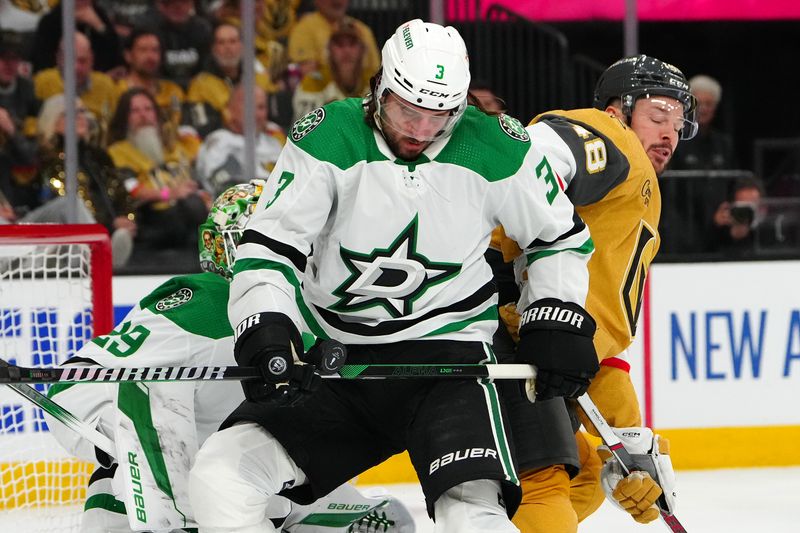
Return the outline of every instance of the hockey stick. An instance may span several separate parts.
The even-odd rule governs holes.
[[[204,367],[162,367],[110,368],[94,366],[79,366],[51,368],[34,368],[11,366],[0,369],[0,384],[39,383],[89,383],[134,382],[203,381],[218,381],[262,379],[261,371],[255,367],[222,366]],[[455,379],[479,378],[500,379],[526,379],[534,377],[535,372],[532,366],[523,364],[427,364],[410,365],[374,364],[345,364],[334,374],[319,376],[324,379],[343,379],[347,380],[366,379],[448,378]]]
[[[608,447],[612,454],[619,463],[625,475],[629,475],[635,468],[633,459],[621,441],[611,429],[597,407],[591,399],[588,394],[584,394],[577,398],[578,403],[592,423],[601,437],[604,444]],[[658,505],[662,520],[670,529],[673,533],[686,533],[686,530],[674,514],[670,515],[664,510],[664,506]]]
[[[69,429],[75,432],[111,457],[116,456],[115,447],[112,441],[93,427],[81,420],[57,403],[27,384],[7,384],[11,389],[48,413]],[[14,368],[5,361],[0,358],[0,373],[3,368]]]

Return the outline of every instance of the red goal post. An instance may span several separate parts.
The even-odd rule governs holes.
[[[102,225],[16,224],[0,226],[0,358],[24,366],[55,366],[70,357],[90,338],[110,332],[113,326],[111,245],[107,230]],[[68,456],[49,433],[40,410],[4,386],[0,386],[0,531],[78,531],[87,481],[94,466]]]

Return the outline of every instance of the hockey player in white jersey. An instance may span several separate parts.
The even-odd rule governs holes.
[[[408,450],[438,532],[515,532],[510,519],[521,497],[495,384],[483,380],[404,380],[341,382],[323,381],[314,392],[296,376],[306,333],[347,343],[349,363],[492,363],[490,343],[497,325],[496,296],[491,270],[482,255],[498,222],[526,248],[531,282],[523,298],[524,320],[521,335],[528,340],[519,360],[538,365],[536,388],[540,397],[575,396],[585,391],[599,364],[592,343],[595,323],[583,308],[588,282],[587,263],[594,247],[586,228],[568,200],[549,164],[533,146],[522,124],[508,116],[491,116],[467,104],[470,77],[466,47],[456,29],[415,20],[402,24],[383,46],[381,70],[373,79],[366,99],[347,99],[318,108],[296,122],[238,247],[228,311],[237,335],[235,354],[238,364],[263,368],[264,382],[245,384],[245,401],[202,446],[190,475],[190,495],[201,532],[274,532],[263,513],[271,494],[282,493],[300,502],[316,499],[351,477],[401,451]]]
[[[119,533],[145,529],[149,531],[179,531],[193,525],[193,515],[186,493],[188,470],[197,448],[244,398],[238,382],[195,382],[176,383],[53,385],[48,395],[76,416],[88,422],[114,441],[117,458],[122,458],[122,466],[47,414],[49,428],[63,447],[76,456],[99,464],[91,478],[80,530],[89,533]],[[205,273],[173,277],[141,300],[112,332],[88,343],[64,365],[136,366],[233,366],[233,333],[226,319],[231,257],[230,253],[241,235],[241,228],[251,215],[264,185],[261,179],[227,189],[213,205],[208,220],[200,229],[201,266]],[[267,516],[284,532],[310,532],[367,531],[370,526],[397,533],[414,533],[413,519],[400,501],[373,489],[373,497],[364,496],[350,484],[343,484],[327,497],[306,508],[278,496],[272,498]],[[131,457],[135,457],[135,475],[131,478]],[[147,487],[151,474],[156,482],[149,492]]]

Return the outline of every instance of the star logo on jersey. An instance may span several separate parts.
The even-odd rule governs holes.
[[[296,121],[293,125],[291,131],[291,136],[294,141],[299,141],[316,128],[325,118],[325,110],[322,108],[317,108]]]
[[[430,288],[457,275],[461,268],[461,264],[434,262],[417,252],[417,239],[418,219],[416,215],[411,222],[386,249],[375,249],[368,253],[361,253],[340,247],[340,254],[351,275],[332,293],[341,299],[329,309],[340,312],[354,312],[376,306],[383,307],[393,319],[411,314],[413,310],[413,303]]]
[[[184,304],[191,300],[193,293],[191,289],[187,288],[182,288],[172,294],[160,300],[156,303],[155,308],[157,311],[162,312],[169,310]]]
[[[524,142],[528,142],[530,138],[524,126],[516,119],[505,114],[501,114],[499,117],[499,123],[502,129],[507,135],[513,139]]]

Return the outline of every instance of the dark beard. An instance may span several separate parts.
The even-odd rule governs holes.
[[[404,161],[415,161],[421,154],[431,143],[424,144],[419,150],[414,153],[403,152],[398,141],[408,137],[400,137],[399,140],[394,139],[382,134],[386,143],[394,155],[398,158]]]

